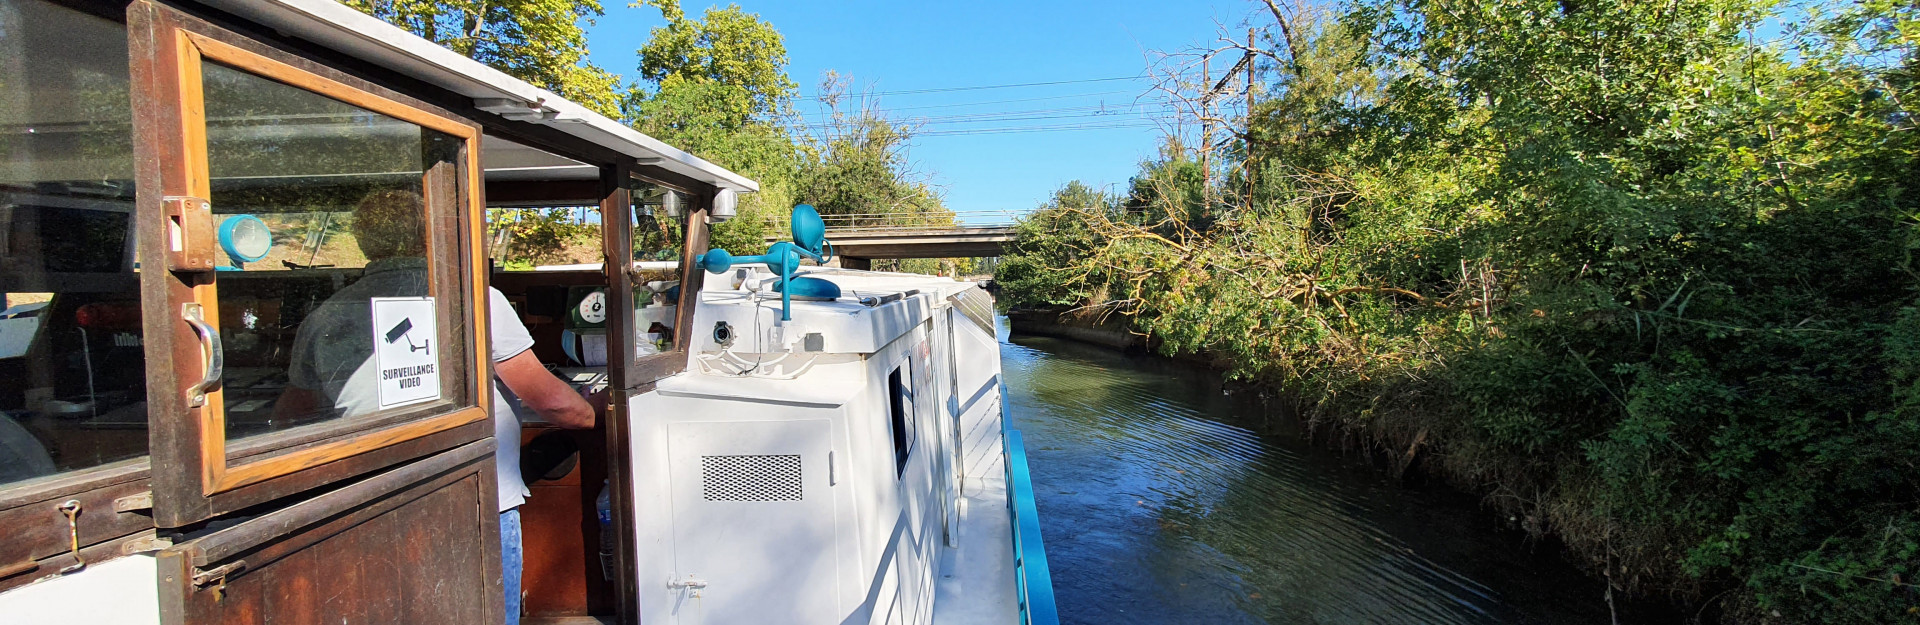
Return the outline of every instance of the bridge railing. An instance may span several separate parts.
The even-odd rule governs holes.
[[[985,210],[914,214],[888,213],[841,214],[821,215],[829,233],[864,232],[878,233],[911,231],[956,230],[972,228],[1012,227],[1024,212],[1008,210]]]

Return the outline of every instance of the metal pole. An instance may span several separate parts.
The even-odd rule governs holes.
[[[1247,47],[1243,63],[1245,67],[1245,82],[1244,89],[1245,115],[1243,147],[1245,151],[1243,158],[1243,177],[1246,187],[1246,208],[1251,210],[1254,202],[1255,184],[1254,147],[1252,143],[1252,130],[1254,95],[1253,91],[1254,81],[1254,69],[1255,29],[1249,28],[1247,32]]]

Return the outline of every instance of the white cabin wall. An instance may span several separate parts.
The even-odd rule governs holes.
[[[673,423],[739,423],[751,428],[755,422],[785,423],[799,421],[829,421],[828,446],[833,467],[826,490],[831,494],[834,523],[839,527],[832,540],[806,545],[822,551],[837,564],[830,593],[838,614],[846,614],[858,600],[849,580],[865,575],[853,537],[861,524],[846,524],[847,519],[858,519],[854,489],[847,474],[849,450],[844,406],[763,401],[744,398],[685,395],[657,390],[630,398],[628,418],[633,433],[629,466],[633,467],[634,491],[635,542],[642,622],[667,624],[702,622],[677,618],[675,610],[691,608],[681,591],[667,589],[665,581],[703,572],[678,570],[673,487],[698,488],[699,475],[675,475],[672,467],[671,428]],[[838,386],[855,380],[843,371],[825,371]],[[828,476],[808,470],[805,479],[827,481]],[[781,523],[777,518],[742,519],[750,523]],[[784,564],[769,562],[777,575]],[[786,554],[790,557],[805,557],[804,550]],[[662,388],[673,388],[670,381],[662,381]]]
[[[957,320],[953,325],[955,357],[958,364],[958,395],[961,406],[963,477],[969,495],[980,492],[972,486],[983,481],[1004,482],[1005,476],[1002,441],[1002,409],[1000,351],[997,337],[983,331],[973,323]]]
[[[902,525],[891,563],[897,570],[900,600],[896,620],[904,625],[921,625],[930,621],[934,582],[941,554],[941,496],[936,490],[936,462],[940,443],[936,429],[940,421],[937,374],[931,354],[928,332],[931,323],[921,323],[873,356],[882,401],[876,433],[885,453],[883,461],[877,461],[875,492],[879,501],[874,519],[893,519]],[[887,391],[888,375],[899,367],[913,395],[911,425],[914,438],[904,471],[896,475],[893,462]],[[892,541],[893,527],[883,524],[884,534],[876,532],[869,537],[877,543],[873,553],[882,556],[887,542]]]
[[[82,571],[0,593],[0,623],[96,625],[156,625],[160,624],[156,559],[145,554],[124,557],[92,565]]]

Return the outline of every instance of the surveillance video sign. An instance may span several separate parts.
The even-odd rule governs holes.
[[[378,368],[378,400],[381,409],[433,400],[440,397],[440,389],[435,300],[431,297],[371,298],[376,363]]]

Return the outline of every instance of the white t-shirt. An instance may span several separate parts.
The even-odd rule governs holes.
[[[497,379],[492,380],[495,434],[497,448],[495,454],[499,494],[499,510],[503,512],[522,505],[530,492],[521,478],[520,461],[520,420],[514,408],[516,402],[509,401],[505,386]],[[531,348],[534,342],[528,330],[519,320],[510,303],[500,291],[490,288],[489,313],[490,317],[491,357],[496,364],[511,358]]]

